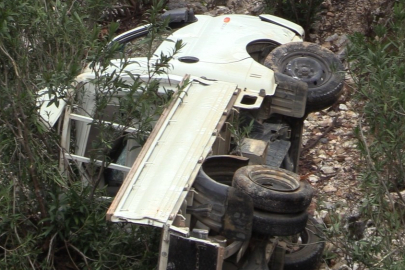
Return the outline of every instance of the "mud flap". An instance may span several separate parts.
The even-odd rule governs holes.
[[[245,241],[249,239],[252,233],[253,211],[253,203],[251,198],[247,195],[235,188],[227,186],[223,197],[214,197],[215,194],[210,194],[205,190],[203,191],[200,189],[196,191],[200,193],[195,196],[196,200],[195,203],[196,207],[190,208],[187,209],[187,213],[194,215],[198,220],[216,232],[228,239],[239,241]]]
[[[228,195],[227,208],[224,215],[223,220],[223,226],[220,231],[221,235],[225,236],[226,238],[244,241],[248,240],[250,238],[252,230],[253,214],[253,204],[252,199],[241,191],[237,189],[233,188],[229,188]]]
[[[270,117],[270,115],[275,113],[296,118],[300,118],[304,116],[306,107],[308,89],[308,85],[305,83],[283,74],[275,72],[274,74],[275,78],[275,81],[277,85],[276,90],[273,96],[266,97],[261,106],[258,117],[260,119],[266,119]]]
[[[222,269],[222,265],[224,248],[217,243],[212,243],[208,241],[195,238],[190,238],[179,236],[174,234],[170,234],[170,244],[168,257],[167,270],[186,270],[184,269],[193,270],[193,269],[200,270],[211,270]]]
[[[249,159],[241,159],[240,157],[228,156],[212,156],[205,161],[195,181],[193,186],[196,192],[194,196],[194,203],[193,207],[187,209],[187,213],[191,214],[212,230],[222,235],[230,240],[243,241],[250,239],[252,230],[253,214],[253,203],[251,197],[239,190],[230,186],[234,172],[239,168],[247,165]]]

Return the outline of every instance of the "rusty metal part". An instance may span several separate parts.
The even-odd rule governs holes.
[[[242,142],[241,151],[242,155],[249,158],[250,159],[250,163],[248,164],[255,165],[266,164],[266,158],[268,150],[268,142],[266,141],[249,138],[244,138]]]
[[[268,266],[268,262],[270,259],[271,253],[273,252],[275,245],[274,245],[266,239],[267,240],[259,240],[254,242],[256,243],[253,243],[253,247],[251,252],[249,252],[249,253],[242,266],[242,267],[238,268],[238,269],[243,270],[269,270]]]
[[[228,258],[234,254],[239,251],[242,246],[244,242],[240,241],[235,241],[227,246],[226,246],[224,255],[224,259]]]
[[[237,240],[244,241],[250,238],[252,226],[253,214],[253,204],[251,198],[241,191],[230,186],[234,172],[239,168],[247,164],[248,159],[234,156],[213,156],[206,159],[195,181],[194,186],[196,191],[195,195],[193,208],[190,208],[190,213],[200,221],[211,229],[231,240]]]

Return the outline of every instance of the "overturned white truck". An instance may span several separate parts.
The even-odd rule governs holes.
[[[308,113],[330,107],[339,97],[343,87],[343,66],[333,53],[315,44],[303,42],[304,32],[300,26],[270,15],[252,16],[243,15],[195,16],[187,9],[168,12],[175,22],[185,22],[185,26],[174,32],[169,38],[173,40],[183,40],[185,47],[171,61],[171,69],[159,79],[162,86],[176,90],[177,84],[184,84],[182,90],[164,111],[146,142],[139,151],[130,151],[134,145],[126,144],[124,163],[109,163],[109,169],[124,172],[125,178],[107,213],[107,219],[113,222],[127,222],[162,228],[162,234],[158,269],[302,269],[316,269],[324,247],[316,221],[305,212],[313,195],[311,187],[297,176],[304,118]],[[94,103],[91,98],[92,86],[90,82],[85,86],[87,95],[86,110],[75,110],[74,105],[65,114],[65,123],[76,121],[75,130],[77,143],[75,149],[64,154],[67,158],[83,163],[91,161],[86,155],[86,146],[91,136],[91,117],[83,113],[93,111]],[[146,58],[136,58],[136,64],[127,66],[118,76],[131,80],[129,74],[147,77]],[[118,36],[115,41],[123,44],[148,33],[148,26],[142,26]],[[164,41],[155,52],[156,56],[171,50],[173,42]],[[242,129],[249,126],[249,134],[244,138],[236,138],[235,128]],[[70,149],[68,136],[71,131],[67,123],[64,129],[64,148]],[[83,83],[95,75],[89,70],[78,77]],[[120,64],[118,60],[106,72],[110,72]],[[234,118],[239,118],[239,127],[234,127]],[[136,127],[128,127],[127,132],[136,132]],[[118,188],[111,185],[111,194]],[[105,185],[109,186],[109,179],[105,179]],[[44,117],[51,117],[49,111]]]

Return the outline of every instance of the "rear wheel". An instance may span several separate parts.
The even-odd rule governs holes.
[[[236,171],[233,180],[232,185],[245,193],[251,197],[255,208],[261,209],[269,212],[286,214],[304,212],[311,202],[313,191],[309,184],[299,181],[299,176],[292,172],[283,169],[261,165],[251,165],[240,168]]]
[[[272,213],[255,209],[253,215],[253,222],[252,229],[253,231],[262,235],[277,236],[288,236],[298,234],[304,230],[308,219],[308,215],[306,211],[296,214],[280,214]]]
[[[308,84],[307,106],[306,111],[308,112],[320,110],[327,108],[337,101],[342,92],[344,79],[343,73],[344,69],[340,60],[329,50],[317,44],[305,42],[293,42],[281,45],[273,50],[264,61],[264,65],[277,72],[283,73]]]

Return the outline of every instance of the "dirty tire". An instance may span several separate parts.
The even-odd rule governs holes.
[[[264,62],[264,65],[276,72],[282,73],[307,83],[308,87],[307,103],[306,108],[307,113],[324,109],[335,103],[338,99],[342,92],[344,80],[344,69],[341,61],[337,58],[333,52],[317,44],[306,42],[293,42],[278,46],[268,55]]]
[[[233,178],[232,185],[236,188],[241,190],[252,198],[253,202],[255,208],[275,213],[282,213],[286,214],[291,213],[297,213],[305,211],[311,202],[313,191],[309,184],[299,181],[299,176],[292,172],[283,169],[261,165],[251,165],[240,168],[236,171]]]
[[[325,245],[323,238],[323,232],[318,228],[319,224],[313,217],[309,217],[305,230],[300,233],[301,238],[304,245],[298,250],[294,251],[290,253],[287,251],[285,255],[284,262],[284,270],[315,270],[319,266],[322,256]]]
[[[253,226],[252,230],[257,233],[264,235],[275,236],[289,236],[298,234],[304,230],[308,219],[308,215],[306,211],[300,213],[294,214],[286,214],[272,213],[255,209],[253,216]]]

